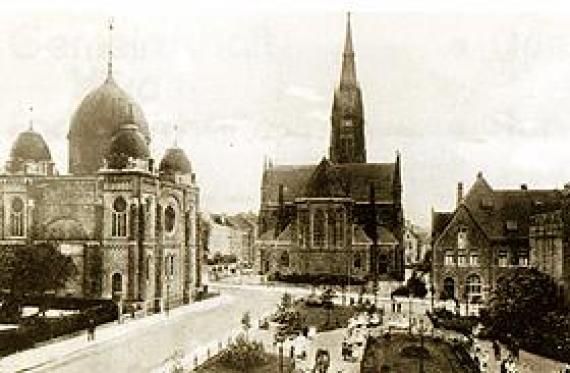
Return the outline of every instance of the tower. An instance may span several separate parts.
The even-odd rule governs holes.
[[[350,12],[347,16],[346,32],[346,36],[343,55],[340,82],[334,93],[333,104],[331,118],[331,139],[329,151],[331,161],[335,163],[366,163],[366,155],[364,129],[364,118],[361,91],[356,75],[350,18]]]

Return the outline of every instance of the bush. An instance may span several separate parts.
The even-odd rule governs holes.
[[[421,358],[426,359],[430,357],[430,355],[429,350],[424,347],[419,346],[415,345],[408,345],[403,348],[400,354],[404,357],[417,359],[421,357]]]
[[[92,318],[97,325],[115,320],[118,314],[116,305],[111,302],[103,301],[99,301],[99,305],[84,309],[81,313],[57,318],[49,319],[37,316],[22,319],[18,329],[3,331],[0,335],[0,356],[4,356],[24,349],[31,348],[37,343],[61,336],[78,332],[87,328],[89,319]],[[87,303],[94,304],[92,301]]]
[[[244,335],[239,335],[234,343],[220,353],[219,357],[219,361],[226,367],[240,371],[246,371],[252,368],[261,366],[268,363],[262,344],[258,342],[247,340]]]
[[[405,286],[401,286],[397,288],[391,293],[391,295],[392,297],[397,296],[403,296],[408,297],[409,295],[409,289]]]

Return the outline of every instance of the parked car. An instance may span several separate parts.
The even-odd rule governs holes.
[[[370,317],[368,323],[369,327],[376,327],[380,325],[381,324],[381,320],[379,314],[377,313],[373,313]]]
[[[305,303],[308,306],[313,306],[318,307],[323,305],[322,299],[318,296],[315,294],[311,294],[306,298]]]

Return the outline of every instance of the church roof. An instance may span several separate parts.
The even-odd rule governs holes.
[[[46,143],[41,135],[30,128],[29,130],[20,133],[11,148],[10,157],[13,160],[50,161],[52,160],[50,151]]]
[[[327,181],[334,180],[333,187],[324,188],[320,196],[325,197],[349,197],[358,202],[368,202],[370,197],[370,183],[374,186],[376,202],[393,202],[394,179],[396,163],[358,163],[336,164],[330,163],[325,167],[321,165],[280,165],[271,167],[265,170],[262,183],[262,203],[269,204],[278,203],[279,197],[279,185],[283,185],[283,202],[292,202],[297,198],[316,197],[318,189],[316,184],[323,180]]]

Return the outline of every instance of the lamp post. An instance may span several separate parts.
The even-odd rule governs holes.
[[[167,283],[166,292],[166,303],[165,308],[166,316],[169,316],[169,308],[170,310],[169,299],[170,285],[171,284]],[[167,280],[168,282],[168,278],[167,276]]]
[[[411,316],[412,312],[412,299],[410,290],[408,288],[408,322],[409,320],[408,325],[409,333],[411,336],[412,320]]]
[[[279,331],[275,336],[275,341],[279,344],[278,348],[279,356],[279,373],[283,373],[284,369],[283,347],[284,339],[285,339],[283,335],[279,334]]]
[[[426,331],[426,327],[424,325],[424,320],[420,318],[419,325],[420,323],[418,330],[420,334],[420,347],[421,345],[419,356],[419,373],[424,373],[424,332]]]

